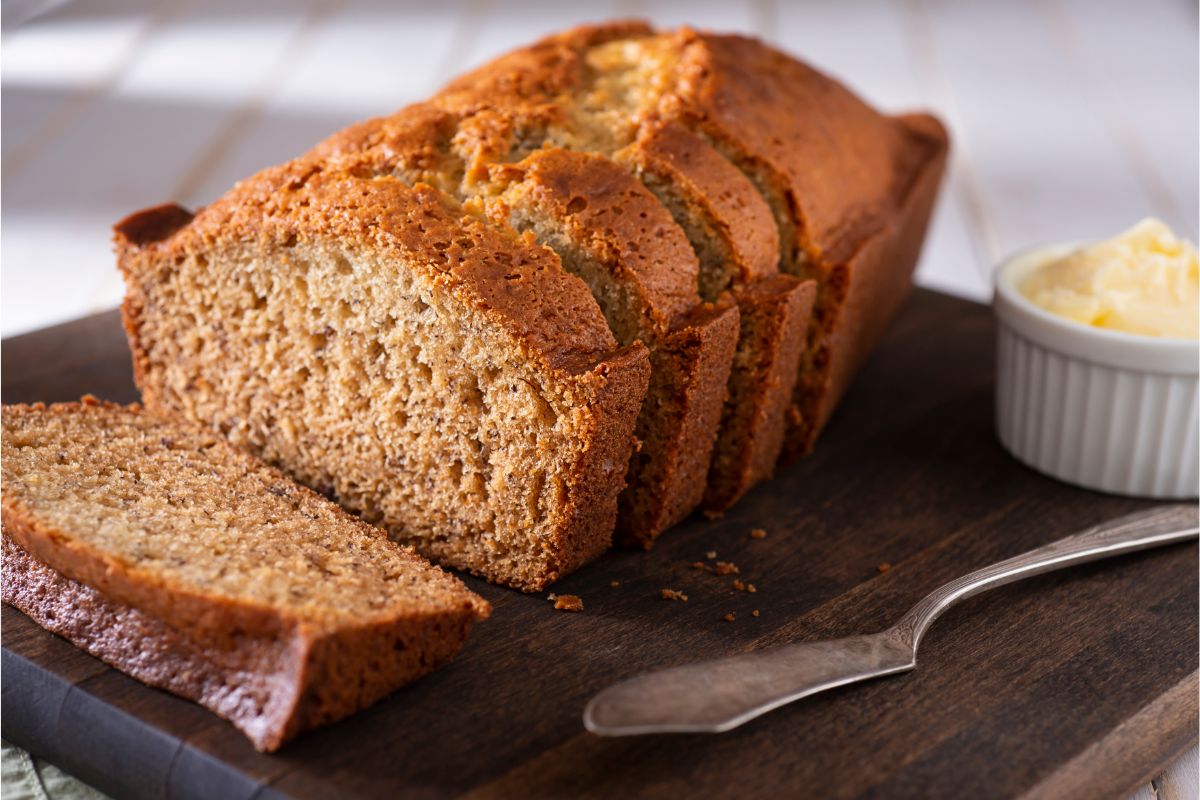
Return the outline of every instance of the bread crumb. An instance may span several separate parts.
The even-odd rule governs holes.
[[[712,560],[717,557],[717,551],[709,551],[705,553],[707,559]]]
[[[706,565],[700,561],[696,561],[691,564],[692,569],[698,570],[702,570],[706,569]]]
[[[750,531],[750,537],[754,539],[759,539],[759,540],[767,538],[767,530],[760,528],[755,528]]]
[[[746,591],[750,593],[756,593],[757,590],[754,584],[751,583],[746,585]]]
[[[729,612],[722,618],[727,622],[734,622],[736,618],[736,614],[733,612]]]
[[[752,611],[752,616],[756,618],[760,616],[760,610],[756,609]]]
[[[560,595],[555,598],[554,603],[554,609],[572,612],[582,612],[584,609],[583,601],[580,597],[573,595]]]
[[[717,561],[714,570],[714,574],[721,575],[738,574],[739,571],[736,565],[731,562]]]
[[[732,583],[733,588],[738,591],[745,591],[746,587],[744,583],[739,579],[734,579]]]
[[[887,572],[893,567],[887,562],[881,562],[877,567],[878,572],[882,574]]]
[[[552,602],[556,601],[557,597],[557,595],[553,592],[548,594],[547,599]]]
[[[615,588],[619,587],[620,585],[620,581],[618,580],[614,580],[610,582],[610,587]]]
[[[680,591],[665,588],[661,590],[661,597],[665,600],[687,602],[688,598],[687,595]]]

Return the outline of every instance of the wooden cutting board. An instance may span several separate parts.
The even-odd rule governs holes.
[[[348,721],[306,736],[273,756],[260,755],[228,724],[191,703],[136,683],[40,629],[7,605],[3,610],[3,735],[114,795],[134,797],[749,797],[1123,797],[1197,740],[1197,547],[1177,546],[1059,572],[981,595],[952,610],[926,635],[917,672],[833,691],[786,707],[728,734],[601,739],[583,731],[579,713],[600,688],[644,670],[789,642],[881,630],[930,590],[948,579],[1149,503],[1086,492],[1040,476],[1011,459],[997,444],[992,425],[993,324],[987,307],[919,290],[864,371],[812,456],[763,485],[720,520],[693,519],[667,534],[652,552],[614,552],[553,587],[584,598],[582,615],[555,611],[548,600],[467,580],[496,607],[451,665]],[[110,313],[3,342],[3,401],[70,400],[87,391],[121,402],[136,399],[118,316]],[[711,551],[735,564],[756,593],[735,591],[727,578],[691,569]],[[663,601],[663,587],[686,592],[688,602]]]

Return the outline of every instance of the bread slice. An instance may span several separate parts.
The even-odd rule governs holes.
[[[192,219],[177,209],[147,211],[117,225],[118,256],[129,290],[123,307],[139,386],[146,406],[203,422],[437,561],[521,589],[537,591],[608,548],[637,417],[651,371],[644,345],[619,348],[586,285],[564,271],[554,253],[471,215],[429,185],[409,186],[394,176],[354,177],[303,159],[252,177]]]
[[[639,448],[632,461],[616,524],[618,540],[647,547],[659,533],[685,516],[701,502],[738,333],[737,309],[730,303],[702,304],[697,292],[699,265],[685,235],[651,192],[626,169],[601,156],[533,144],[545,140],[538,121],[517,118],[510,107],[490,103],[479,107],[462,95],[454,103],[413,105],[390,117],[356,126],[321,144],[311,155],[331,168],[361,175],[400,175],[404,181],[436,183],[499,223],[531,234],[558,254],[566,268],[589,285],[619,343],[642,341],[649,347],[652,367],[650,385],[637,426]]]
[[[651,33],[642,23],[616,23],[572,29],[503,56],[449,84],[432,102],[471,116],[464,128],[473,151],[493,160],[513,161],[541,143],[609,157],[631,170],[660,201],[686,235],[698,259],[699,295],[704,302],[718,302],[729,292],[739,310],[741,330],[703,503],[710,513],[726,509],[759,480],[771,475],[782,445],[786,412],[790,407],[815,286],[779,273],[778,234],[770,208],[748,178],[705,140],[683,125],[657,118],[641,106],[642,86],[654,78],[623,58],[612,56],[605,43]]]
[[[946,157],[948,139],[940,123],[930,115],[884,116],[842,86],[805,64],[750,38],[697,32],[687,28],[657,35],[645,27],[621,23],[607,33],[590,32],[587,60],[608,64],[611,71],[634,75],[622,100],[638,114],[677,121],[709,142],[754,183],[770,206],[778,228],[782,272],[816,280],[819,287],[785,447],[785,462],[809,450],[867,354],[905,298]]]
[[[343,718],[453,658],[475,622],[488,616],[489,605],[450,576],[272,468],[233,448],[213,431],[85,397],[83,403],[3,407],[3,598],[45,627],[136,678],[201,703],[239,728],[259,750],[271,751],[303,731]]]

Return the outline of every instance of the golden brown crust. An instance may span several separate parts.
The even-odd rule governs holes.
[[[646,22],[639,20],[619,20],[614,22],[580,26],[547,36],[527,47],[516,49],[454,79],[436,94],[437,102],[453,109],[481,108],[496,104],[505,105],[510,112],[541,109],[546,113],[561,114],[550,100],[577,88],[587,71],[581,57],[582,50],[612,41],[649,35],[653,31]]]
[[[919,256],[948,156],[947,135],[939,120],[927,114],[914,114],[898,117],[915,138],[923,139],[927,158],[920,172],[906,189],[897,214],[887,227],[867,240],[836,275],[845,284],[836,322],[829,325],[829,333],[816,343],[811,367],[802,374],[797,386],[798,404],[781,459],[787,464],[809,451],[856,373],[907,296],[911,287],[911,276]]]
[[[738,282],[744,284],[778,273],[778,232],[768,205],[741,172],[715,150],[685,126],[673,121],[654,121],[641,126],[636,143],[620,154],[637,165],[638,169],[659,176],[701,210],[705,219],[709,220],[718,228],[720,237],[725,244]]]
[[[314,632],[295,627],[267,636],[240,636],[224,643],[186,633],[148,613],[112,599],[89,586],[66,577],[31,556],[6,535],[3,539],[3,601],[21,610],[41,626],[140,681],[198,702],[237,726],[259,750],[270,752],[306,730],[346,717],[450,660],[463,644],[471,627],[471,615],[446,613],[312,636]]]
[[[415,103],[387,117],[373,118],[351,126],[332,135],[315,146],[307,155],[308,159],[321,164],[330,172],[344,171],[362,177],[396,173],[408,183],[424,182],[437,187],[451,197],[457,194],[463,179],[463,165],[451,152],[452,143],[458,133],[458,116],[431,103]]]
[[[164,204],[158,206],[142,210],[129,215],[115,224],[114,229],[124,240],[136,246],[140,246],[164,239],[191,222],[194,216],[192,212],[176,204]]]

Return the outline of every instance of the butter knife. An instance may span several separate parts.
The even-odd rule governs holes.
[[[919,641],[938,616],[959,600],[1025,578],[1074,565],[1195,538],[1200,534],[1196,505],[1163,506],[1115,519],[969,574],[936,589],[909,611],[896,625],[880,633],[817,642],[793,644],[651,672],[611,686],[592,698],[582,716],[587,730],[605,737],[675,732],[724,732],[795,700],[841,685],[915,669]]]

